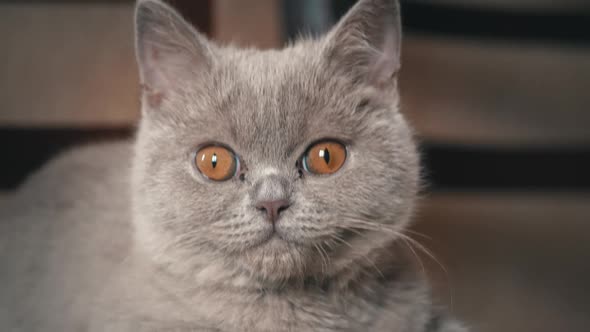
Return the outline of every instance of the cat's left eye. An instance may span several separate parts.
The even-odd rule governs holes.
[[[318,175],[327,175],[335,173],[343,166],[347,156],[346,147],[340,142],[327,140],[318,142],[309,147],[307,151],[304,155],[301,162],[304,170],[310,173]]]
[[[201,148],[197,153],[195,159],[195,163],[199,171],[206,177],[215,181],[225,181],[230,179],[236,175],[239,167],[239,162],[234,152],[227,148],[222,146],[211,145]]]

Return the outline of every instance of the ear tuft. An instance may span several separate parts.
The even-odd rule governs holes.
[[[348,75],[352,74],[354,79],[380,88],[390,87],[401,66],[400,58],[401,52],[401,26],[400,7],[397,0],[360,0],[341,20],[326,37],[326,44],[325,55],[330,63],[334,65],[337,70],[344,70]]]
[[[138,0],[136,8],[135,18],[136,44],[136,54],[139,67],[141,82],[147,106],[157,108],[166,96],[180,88],[182,83],[210,67],[212,61],[211,48],[207,40],[192,28],[173,8],[158,0]]]

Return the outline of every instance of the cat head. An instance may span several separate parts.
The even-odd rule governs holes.
[[[260,280],[271,282],[306,276],[326,276],[359,266],[367,253],[392,241],[409,220],[418,186],[418,159],[411,132],[398,109],[397,74],[400,68],[401,29],[398,3],[394,0],[362,0],[325,36],[316,40],[301,40],[281,50],[240,49],[218,46],[196,31],[171,8],[158,0],[140,0],[136,12],[136,47],[142,86],[142,118],[137,139],[133,175],[134,215],[138,245],[148,250],[154,259],[178,271],[193,273],[213,266],[229,268]]]

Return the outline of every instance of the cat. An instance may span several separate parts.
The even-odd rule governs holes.
[[[158,0],[139,0],[136,6],[136,49],[142,87],[142,118],[134,141],[87,146],[67,152],[36,173],[2,208],[0,255],[0,331],[337,331],[464,332],[463,326],[430,301],[428,285],[403,244],[403,231],[410,221],[420,183],[419,159],[412,132],[399,110],[397,78],[400,68],[401,33],[399,4],[393,0],[360,0],[329,33],[319,39],[302,39],[280,50],[241,49],[218,45],[206,39],[169,6]]]

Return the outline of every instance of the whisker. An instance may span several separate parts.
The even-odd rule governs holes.
[[[411,233],[424,238],[431,239],[430,237],[415,231],[404,229],[406,230],[397,230],[388,225],[378,224],[372,223],[365,220],[350,217],[345,220],[350,224],[339,227],[353,232],[359,235],[361,235],[358,231],[354,231],[355,227],[357,229],[363,230],[380,232],[380,231],[389,233],[401,239],[404,243],[412,252],[420,264],[421,268],[425,273],[425,267],[420,257],[414,249],[415,248],[422,252],[438,266],[444,274],[449,288],[449,295],[452,309],[453,305],[454,299],[452,286],[447,282],[450,280],[448,270],[436,256],[422,244],[408,235],[402,233],[404,232]]]
[[[368,262],[376,271],[381,277],[381,278],[385,278],[384,274],[382,272],[377,266],[374,262],[365,255],[355,252],[355,254],[359,256]],[[334,234],[333,236],[335,240],[339,241],[346,245],[352,249],[354,249],[354,247],[349,243],[337,235]],[[362,236],[362,235],[363,234],[359,235]]]
[[[402,231],[408,233],[409,233],[420,237],[429,240],[433,240],[432,237],[428,236],[428,235],[415,231],[408,229],[406,229]]]
[[[321,258],[322,262],[322,273],[323,275],[327,274],[327,263],[322,252],[319,248],[317,244],[312,245],[314,246],[315,250],[317,250]]]
[[[412,253],[420,265],[423,273],[426,274],[426,270],[424,265],[421,259],[414,249],[413,248],[410,241],[409,243],[406,238],[402,237],[399,238],[402,240],[402,241]]]

